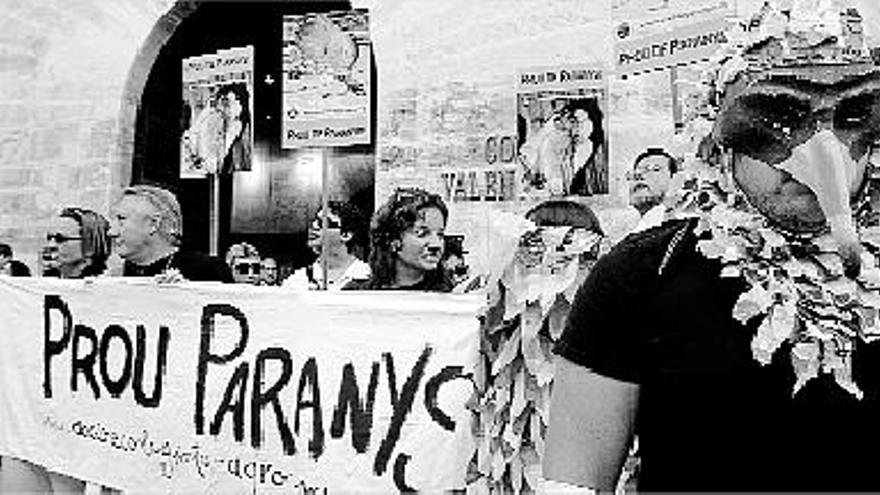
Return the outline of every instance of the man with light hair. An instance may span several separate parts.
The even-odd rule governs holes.
[[[173,193],[163,188],[147,185],[136,185],[124,189],[119,200],[111,210],[111,227],[108,234],[113,240],[114,251],[125,261],[123,276],[154,276],[178,272],[185,280],[233,282],[233,278],[227,265],[218,258],[200,253],[181,250],[182,230],[182,216],[179,204]]]
[[[723,155],[717,166],[702,166],[686,184],[670,220],[657,228],[629,236],[597,263],[577,294],[559,343],[543,466],[550,492],[579,489],[614,490],[634,433],[638,433],[640,454],[638,491],[791,491],[880,491],[880,476],[874,457],[864,451],[880,442],[880,217],[874,159],[880,136],[880,69],[860,39],[862,17],[842,1],[784,1],[778,10],[770,2],[716,62],[706,96],[717,113],[711,136]]]

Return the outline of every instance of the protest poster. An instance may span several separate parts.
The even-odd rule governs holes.
[[[708,59],[721,45],[729,41],[731,25],[728,19],[736,13],[734,0],[629,0],[612,5],[615,71],[617,76],[627,76],[665,68],[681,66]]]
[[[370,120],[371,68],[371,44],[369,34],[369,16],[365,9],[317,14],[283,16],[282,91],[282,148],[368,144],[371,140]]]
[[[216,53],[182,59],[183,87],[183,125],[180,147],[180,178],[197,178],[216,173],[223,174],[251,169],[253,142],[253,47],[248,46],[217,51]]]
[[[605,195],[609,192],[607,141],[607,79],[605,71],[601,66],[568,65],[556,67],[543,67],[520,70],[517,76],[517,155],[521,170],[524,196],[534,198]]]
[[[2,278],[0,282],[0,309],[4,316],[4,346],[0,346],[0,380],[0,455],[26,459],[51,470],[131,493],[383,493],[412,489],[432,492],[464,488],[466,466],[474,452],[470,414],[465,405],[474,396],[473,373],[478,359],[479,331],[475,317],[480,297],[444,294],[372,292],[293,292],[273,288],[205,283],[158,286],[152,280],[124,279],[71,280]]]

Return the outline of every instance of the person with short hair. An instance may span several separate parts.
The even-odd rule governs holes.
[[[78,278],[101,275],[107,269],[107,260],[110,254],[111,241],[108,235],[109,223],[101,214],[88,209],[73,207],[68,207],[61,210],[58,216],[53,218],[49,226],[42,252],[43,274],[47,276],[57,276],[63,278]]]
[[[370,278],[370,266],[359,257],[365,250],[365,240],[367,228],[365,216],[360,209],[350,203],[339,201],[328,201],[327,229],[323,229],[324,211],[319,211],[308,227],[308,246],[318,257],[315,262],[292,273],[281,286],[291,288],[319,290],[324,288],[323,266],[327,266],[326,290],[339,290],[354,280],[362,281]]]
[[[630,202],[641,216],[634,232],[642,231],[662,224],[666,219],[666,211],[667,207],[664,201],[674,175],[678,170],[677,160],[668,152],[661,148],[648,148],[636,157],[632,171],[626,175],[630,185]]]
[[[123,276],[156,276],[176,269],[185,280],[196,281],[217,281],[229,283],[233,282],[233,277],[227,265],[217,257],[180,249],[182,238],[182,216],[179,204],[174,194],[166,189],[149,185],[139,185],[126,188],[112,209],[110,235],[116,252],[124,261]]]
[[[397,189],[374,214],[371,222],[370,233],[371,250],[369,260],[372,275],[368,280],[351,282],[345,289],[389,290],[404,290],[446,292],[452,291],[452,285],[441,265],[444,247],[444,233],[448,217],[447,207],[440,196],[418,188]]]
[[[271,257],[266,257],[261,260],[260,278],[259,285],[275,286],[278,285],[278,268],[277,261]]]
[[[226,255],[225,260],[231,271],[235,283],[245,283],[254,285],[258,285],[261,279],[261,258],[259,252],[255,246],[245,242],[230,245]]]

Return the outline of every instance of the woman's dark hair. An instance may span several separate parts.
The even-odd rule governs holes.
[[[330,200],[328,203],[329,211],[338,216],[340,220],[340,228],[341,232],[351,234],[351,238],[346,242],[346,246],[349,253],[365,261],[368,255],[369,233],[369,221],[360,208],[348,202],[342,201]]]
[[[556,199],[542,202],[535,206],[526,213],[525,217],[533,222],[538,226],[552,227],[557,226],[566,226],[582,228],[600,235],[604,236],[598,218],[588,205],[565,199]]]
[[[106,262],[110,252],[110,239],[108,235],[109,225],[108,221],[100,214],[91,210],[75,207],[67,207],[60,212],[59,216],[74,219],[79,225],[82,241],[82,255],[90,261],[81,273],[82,277],[100,275],[106,268]]]
[[[395,263],[397,255],[391,244],[400,239],[404,232],[412,227],[422,214],[423,210],[436,207],[441,213],[445,224],[448,218],[448,209],[440,196],[418,188],[401,188],[394,192],[382,206],[373,215],[370,226],[370,248],[369,263],[372,273],[369,287],[375,289],[387,288],[393,285],[395,277]],[[428,284],[442,279],[446,276],[439,263],[437,268],[425,274],[424,279]]]
[[[584,110],[592,124],[592,131],[588,138],[592,143],[591,153],[584,163],[575,164],[577,169],[571,183],[569,193],[573,194],[588,195],[607,192],[607,171],[596,169],[600,176],[591,178],[587,177],[587,169],[591,167],[596,168],[596,161],[604,157],[605,133],[603,125],[603,114],[597,98],[583,98],[570,101],[563,110],[573,117],[577,110]]]
[[[216,96],[218,99],[227,94],[232,93],[238,100],[242,109],[241,114],[239,118],[244,126],[251,123],[251,118],[249,104],[249,95],[246,83],[230,83],[219,87],[217,91]]]

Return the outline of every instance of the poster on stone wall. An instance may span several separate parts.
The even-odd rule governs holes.
[[[180,153],[180,178],[197,178],[216,173],[224,174],[251,170],[253,143],[253,46],[245,46],[187,58],[182,61],[183,74],[182,109],[183,120]]]
[[[609,172],[607,148],[607,87],[604,69],[600,66],[566,65],[567,66],[533,68],[520,70],[517,77],[516,151],[524,196],[537,198],[575,196],[592,196],[608,194],[609,188]]]
[[[344,146],[354,144],[368,144],[371,139],[370,123],[371,49],[368,12],[363,9],[318,14],[283,16],[282,89],[282,131],[281,144],[283,148],[293,148],[323,146]]]
[[[612,5],[612,19],[614,46],[615,74],[620,75],[633,75],[665,68],[681,66],[708,59],[718,48],[729,40],[731,24],[728,19],[735,14],[735,0],[625,0]]]

